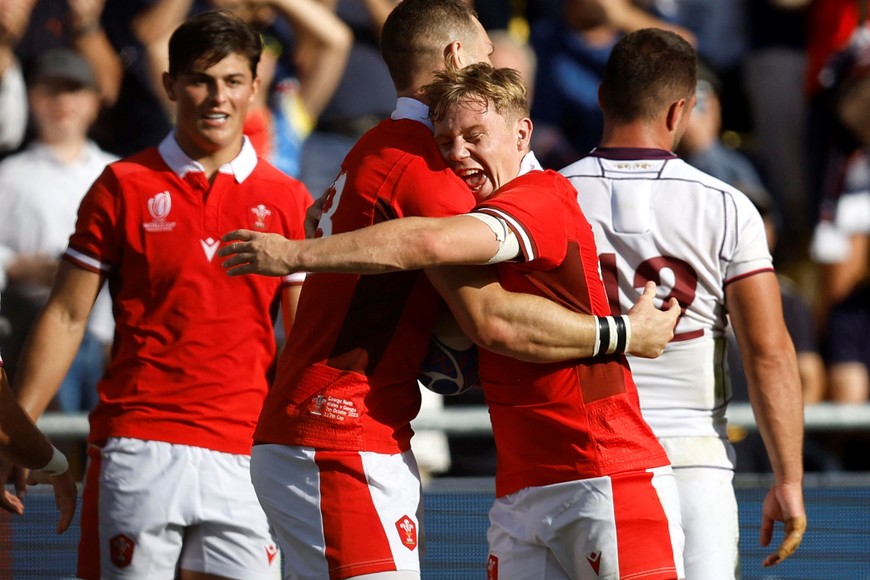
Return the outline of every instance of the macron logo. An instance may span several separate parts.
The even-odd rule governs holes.
[[[200,241],[202,248],[206,256],[208,262],[211,262],[215,255],[219,245],[219,241],[210,237]]]
[[[601,559],[601,552],[591,552],[585,557],[594,571],[596,575],[599,575]]]

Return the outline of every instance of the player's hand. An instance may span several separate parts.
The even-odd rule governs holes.
[[[290,274],[297,271],[288,259],[292,250],[293,242],[277,234],[257,232],[246,230],[235,230],[223,236],[222,241],[228,243],[218,251],[218,256],[230,258],[221,263],[231,277],[248,274],[258,274],[272,276],[281,276]]]
[[[313,238],[318,237],[318,225],[323,212],[323,209],[328,196],[329,190],[320,197],[307,209],[304,222],[306,238]]]
[[[26,486],[27,474],[27,470],[16,466],[6,460],[0,459],[0,487],[4,491],[0,497],[0,506],[3,510],[22,515],[24,510],[23,502],[26,496],[27,484]],[[14,483],[15,493],[10,492],[6,486],[9,482]]]
[[[76,484],[71,470],[68,470],[62,474],[57,476],[50,476],[44,472],[33,470],[27,482],[31,485],[42,483],[52,484],[54,491],[56,505],[59,511],[59,515],[56,530],[58,534],[64,533],[70,526],[76,510],[77,490]]]
[[[769,545],[773,536],[775,521],[781,521],[785,524],[784,537],[777,549],[766,557],[763,562],[764,567],[774,566],[785,560],[799,547],[807,526],[807,520],[800,486],[777,485],[770,489],[764,501],[762,511],[762,521],[760,533],[760,544],[765,547]]]
[[[655,307],[653,302],[656,291],[656,284],[648,281],[643,292],[638,300],[629,311],[628,315],[631,325],[631,334],[628,353],[643,358],[655,358],[660,356],[668,342],[673,338],[675,325],[682,310],[674,297],[660,310]]]

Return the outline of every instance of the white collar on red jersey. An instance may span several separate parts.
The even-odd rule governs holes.
[[[175,138],[174,133],[170,133],[158,146],[159,153],[168,166],[182,179],[188,172],[204,172],[203,166],[183,152]],[[243,136],[243,144],[239,155],[231,161],[218,168],[220,172],[233,175],[237,183],[242,183],[253,171],[257,163],[257,154],[247,136]]]
[[[543,171],[543,168],[532,151],[530,151],[522,158],[519,173],[518,175],[522,175],[531,171]]]
[[[408,97],[399,97],[397,100],[396,108],[391,115],[391,119],[395,120],[406,119],[414,120],[422,123],[428,127],[430,131],[434,130],[433,124],[429,117],[429,107],[424,103],[416,99]]]

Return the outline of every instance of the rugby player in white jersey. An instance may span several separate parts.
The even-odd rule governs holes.
[[[659,299],[677,298],[683,310],[672,341],[658,360],[629,357],[644,416],[668,453],[677,477],[686,539],[684,557],[688,580],[732,579],[739,575],[737,503],[733,489],[734,451],[727,439],[725,413],[730,397],[725,360],[725,329],[729,314],[744,360],[752,405],[776,478],[763,504],[760,543],[766,546],[771,540],[775,521],[785,521],[785,535],[779,547],[762,562],[767,567],[786,559],[799,545],[807,523],[802,488],[802,399],[794,349],[784,323],[778,284],[760,216],[745,194],[695,169],[671,153],[682,136],[695,101],[697,58],[693,48],[677,35],[657,29],[644,29],[625,36],[612,50],[598,94],[605,121],[601,147],[561,171],[576,187],[581,207],[593,227],[605,284],[614,315],[626,311],[650,280],[657,283]]]

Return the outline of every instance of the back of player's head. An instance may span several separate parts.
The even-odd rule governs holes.
[[[516,70],[508,68],[494,68],[486,63],[475,63],[460,69],[448,69],[435,73],[435,80],[424,88],[430,107],[430,115],[435,122],[441,119],[449,107],[471,101],[479,104],[485,108],[490,106],[500,115],[506,119],[512,121],[529,116],[527,93],[521,76]]]
[[[262,50],[262,42],[259,34],[248,24],[228,11],[216,10],[201,13],[188,19],[173,32],[169,42],[169,75],[174,78],[197,67],[209,68],[232,54],[241,54],[248,60],[253,76],[256,77],[257,67]]]
[[[401,91],[411,88],[415,78],[425,73],[443,68],[445,47],[457,40],[468,46],[473,46],[479,33],[475,20],[476,13],[460,0],[404,0],[395,7],[386,20],[381,33],[380,49],[397,90]]]
[[[693,47],[676,33],[648,27],[625,35],[613,48],[606,65],[600,91],[601,106],[609,121],[621,123],[654,118],[673,102],[683,98],[689,99],[694,94],[697,78],[697,55]]]

